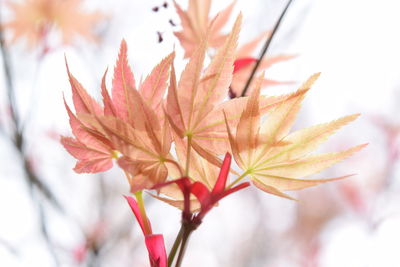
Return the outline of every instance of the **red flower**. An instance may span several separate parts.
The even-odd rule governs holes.
[[[129,196],[125,196],[125,197],[133,212],[143,232],[145,239],[146,246],[149,254],[149,259],[152,267],[167,267],[167,259],[165,247],[164,242],[163,235],[159,234],[152,234],[151,225],[147,218],[144,218],[141,213],[138,205],[134,198]]]
[[[182,215],[184,222],[190,223],[194,226],[200,225],[205,215],[216,205],[218,201],[225,197],[250,185],[247,181],[234,187],[226,188],[226,184],[231,164],[231,154],[226,153],[218,178],[211,192],[203,183],[197,181],[193,183],[188,177],[184,177],[156,186],[155,189],[174,183],[178,185],[184,196],[184,207]],[[192,213],[190,206],[190,195],[193,194],[197,198],[200,203],[200,209],[196,214]]]

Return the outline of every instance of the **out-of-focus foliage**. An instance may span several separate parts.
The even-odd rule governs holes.
[[[82,0],[26,0],[19,2],[10,0],[6,0],[6,5],[12,12],[12,18],[8,21],[2,24],[3,28],[11,32],[12,36],[10,43],[14,43],[19,39],[24,39],[30,48],[33,48],[40,45],[46,46],[48,36],[52,31],[57,32],[60,36],[60,42],[63,44],[70,44],[77,36],[92,41],[96,41],[97,37],[93,30],[97,23],[105,17],[99,12],[87,12],[83,11]]]

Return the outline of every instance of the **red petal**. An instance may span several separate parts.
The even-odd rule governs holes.
[[[236,192],[249,186],[250,184],[249,182],[245,182],[240,184],[235,187],[229,189],[225,191],[220,195],[219,194],[218,198],[217,202],[218,201],[223,198],[231,194]]]
[[[234,73],[247,66],[251,64],[252,63],[257,61],[257,59],[250,57],[246,57],[244,58],[240,58],[234,61],[234,68],[233,73]]]
[[[220,172],[217,180],[212,192],[213,195],[222,193],[224,190],[226,185],[227,177],[228,177],[231,163],[231,155],[228,153],[226,153],[224,160],[222,164]]]
[[[128,196],[124,196],[132,210],[145,236],[150,234],[152,233],[150,221],[149,224],[149,232],[146,233],[146,230],[143,218],[142,218],[139,207],[137,203],[133,197]]]
[[[190,197],[192,185],[190,179],[187,177],[183,177],[178,179],[159,184],[153,187],[153,189],[158,189],[160,188],[168,185],[174,183],[178,185],[183,194],[184,200],[184,208],[183,212],[187,214],[190,214]]]
[[[192,185],[191,192],[194,196],[195,195],[201,204],[201,209],[206,208],[209,204],[211,195],[210,192],[206,186],[200,182],[196,182]]]
[[[167,258],[166,253],[163,236],[160,234],[156,234],[158,235],[149,235],[145,236],[145,241],[146,245],[149,255],[151,266],[152,267],[167,267]]]
[[[201,211],[198,215],[198,217],[201,221],[207,213],[211,210],[218,201],[227,196],[240,190],[245,188],[249,186],[250,184],[249,182],[245,182],[245,183],[240,184],[235,187],[229,189],[225,191],[220,194],[216,195],[212,195],[212,198],[208,200],[210,201],[203,208],[203,205]]]

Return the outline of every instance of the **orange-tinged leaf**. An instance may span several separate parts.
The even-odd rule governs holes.
[[[69,118],[72,131],[77,140],[70,138],[62,138],[61,142],[70,154],[79,160],[78,161],[74,169],[77,173],[87,172],[92,173],[104,171],[110,169],[112,166],[112,159],[114,155],[113,146],[105,136],[90,124],[86,124],[76,117],[65,102],[65,99],[64,102]],[[100,116],[104,113],[100,106],[86,91],[83,87],[70,72],[67,64],[67,70],[71,86],[74,105],[78,116]]]
[[[100,117],[98,120],[105,134],[111,141],[115,146],[118,151],[122,154],[127,156],[131,158],[141,158],[142,160],[149,159],[156,157],[157,152],[155,150],[151,142],[146,135],[146,133],[137,130],[133,128],[127,123],[117,118],[113,117]]]
[[[189,129],[193,127],[193,115],[195,111],[196,105],[196,101],[198,101],[197,94],[204,62],[207,43],[207,39],[205,39],[197,49],[186,66],[184,70],[181,75],[177,90],[179,104],[181,108],[183,120],[186,128]]]
[[[168,171],[166,166],[166,162],[175,162],[170,155],[171,140],[170,131],[165,120],[162,128],[153,110],[149,108],[136,90],[132,90],[132,101],[143,114],[141,118],[144,125],[144,129],[138,129],[133,127],[128,123],[114,117],[98,117],[97,119],[108,137],[115,146],[118,151],[123,155],[118,161],[120,167],[124,169],[128,176],[132,192],[148,189],[159,183],[164,182],[167,177]]]
[[[192,146],[195,151],[205,159],[212,164],[219,167],[222,163],[221,159],[219,159],[217,155],[213,150],[209,150],[199,145],[195,142],[192,142]]]
[[[77,113],[86,113],[95,114],[99,115],[102,114],[102,110],[100,106],[87,92],[79,82],[71,73],[68,66],[66,59],[65,59],[68,76],[71,87],[74,106]]]
[[[209,163],[209,161],[202,157],[195,151],[191,151],[190,155],[189,176],[192,181],[200,181],[210,189],[213,187],[217,178],[219,171],[218,167],[213,164]],[[187,145],[184,140],[176,136],[175,141],[175,145],[176,153],[180,162],[182,166],[186,166],[187,157],[186,159],[187,153]],[[216,164],[220,165],[220,161],[217,161]],[[215,159],[211,159],[211,161]]]
[[[200,84],[199,93],[195,96],[200,99],[199,110],[197,114],[198,117],[204,117],[204,115],[214,108],[215,104],[219,103],[227,95],[229,86],[231,82],[234,67],[233,66],[235,58],[235,53],[242,20],[242,15],[240,14],[236,20],[231,32],[227,38],[224,45],[219,49],[206,70],[204,76],[207,77],[212,77]]]
[[[101,92],[103,99],[104,107],[103,114],[107,116],[116,116],[116,113],[114,105],[106,87],[106,75],[108,70],[106,70],[103,76],[101,84]]]
[[[103,172],[108,170],[113,166],[112,161],[109,157],[106,157],[102,158],[93,158],[86,160],[82,160],[78,161],[74,169],[75,172],[80,173],[94,173]]]
[[[104,74],[101,87],[104,104],[104,108],[97,113],[93,107],[92,99],[69,72],[72,86],[73,84],[74,101],[79,112],[77,117],[66,107],[70,117],[72,130],[77,139],[76,145],[81,145],[79,152],[86,151],[87,155],[79,154],[78,163],[81,169],[87,171],[94,164],[101,165],[100,159],[118,157],[119,166],[124,169],[130,183],[132,192],[148,189],[166,180],[168,173],[168,169],[175,169],[179,172],[183,172],[170,154],[172,140],[170,127],[167,120],[162,119],[157,113],[157,109],[163,110],[162,103],[170,68],[174,54],[172,53],[155,68],[142,85],[140,92],[133,87],[135,83],[134,78],[127,61],[127,50],[125,41],[122,41],[119,55],[114,73],[112,99],[108,93],[105,81],[106,74]],[[71,154],[75,152],[70,144],[68,148]],[[97,155],[98,151],[104,154]],[[174,74],[170,80],[174,80]],[[167,167],[167,164],[175,167]]]
[[[165,164],[161,163],[157,160],[151,161],[146,161],[136,160],[129,158],[125,157],[121,157],[118,161],[118,165],[128,173],[128,180],[130,184],[132,193],[138,192],[144,189],[149,189],[160,183],[164,182],[167,177],[168,172]]]
[[[173,52],[161,61],[152,71],[147,77],[144,81],[139,90],[140,94],[149,106],[154,109],[159,109],[162,102],[165,91],[167,87],[167,83],[169,76],[169,71],[175,55],[175,53]]]
[[[284,198],[286,198],[290,200],[297,200],[282,192],[274,187],[267,185],[263,183],[257,179],[253,179],[252,182],[256,187],[265,192],[271,194]]]
[[[267,114],[266,120],[261,124],[260,131],[260,137],[264,143],[274,143],[285,137],[292,127],[295,120],[298,112],[301,106],[301,102],[304,98],[307,89],[305,90],[300,89],[298,95],[286,101],[269,112]]]
[[[298,91],[272,104],[273,108],[268,108],[267,117],[259,128],[260,113],[258,106],[260,86],[256,86],[249,99],[246,107],[242,112],[235,137],[228,123],[226,126],[231,147],[235,160],[240,168],[244,171],[243,175],[249,175],[255,185],[263,191],[282,197],[292,198],[281,191],[297,190],[327,182],[345,178],[343,177],[327,179],[307,180],[299,179],[319,172],[346,158],[365,147],[365,145],[356,146],[344,151],[310,156],[308,154],[314,150],[333,133],[342,126],[355,119],[358,115],[348,116],[329,123],[315,126],[304,130],[300,130],[290,135],[288,133],[299,110],[301,101],[308,90],[319,74],[314,74],[302,85]]]
[[[122,40],[118,57],[114,70],[114,75],[112,85],[112,98],[118,117],[125,121],[132,121],[134,116],[130,106],[131,91],[135,89],[135,80],[132,72],[128,64],[127,51],[127,46],[125,40]]]
[[[224,9],[217,14],[212,20],[213,22],[214,20],[213,25],[211,29],[211,34],[212,36],[216,36],[215,38],[211,38],[211,47],[215,47],[218,48],[223,42],[226,37],[225,35],[221,35],[217,37],[220,33],[222,29],[230,18],[231,14],[236,3],[236,0],[235,0]]]
[[[316,125],[314,126],[296,131],[290,134],[284,138],[284,141],[288,142],[288,146],[278,147],[274,147],[275,151],[273,153],[275,158],[268,160],[272,163],[281,161],[286,160],[292,160],[306,155],[311,152],[315,150],[333,134],[340,128],[345,125],[355,120],[360,114],[354,114],[352,115],[346,116],[328,123]]]
[[[193,44],[195,40],[199,38],[189,17],[187,12],[185,12],[174,0],[174,5],[178,15],[180,18],[182,27],[182,31],[178,32],[174,32],[174,35],[177,37],[185,51],[185,58],[190,57],[194,51],[195,47]]]
[[[218,105],[211,111],[206,116],[198,125],[194,132],[194,136],[196,136],[196,142],[199,146],[212,148],[212,150],[217,154],[222,154],[227,151],[228,141],[224,117],[222,112],[226,112],[227,121],[232,130],[236,129],[238,123],[241,115],[246,105],[248,98],[246,97],[242,97],[229,100]],[[260,114],[264,114],[284,102],[297,96],[300,92],[279,96],[266,97],[261,96],[259,101],[260,105]],[[176,114],[175,112],[170,114]]]
[[[333,181],[341,180],[349,177],[354,175],[347,175],[339,177],[332,178],[316,179],[298,179],[290,178],[279,176],[267,176],[269,175],[264,176],[258,175],[256,179],[254,176],[253,179],[264,184],[272,187],[281,191],[288,191],[299,190],[319,185],[320,184]]]
[[[258,150],[258,160],[261,160],[269,155],[268,153],[270,149],[274,147],[274,145],[280,142],[288,133],[292,127],[295,120],[298,112],[301,106],[301,102],[304,98],[305,95],[315,81],[319,77],[319,73],[313,75],[302,85],[298,91],[294,93],[292,97],[283,102],[270,111],[264,122],[261,125],[259,132],[259,138],[263,148]]]
[[[316,155],[309,156],[290,162],[284,162],[276,164],[269,164],[268,159],[254,167],[253,174],[277,176],[289,177],[296,178],[302,178],[319,172],[322,170],[330,167],[334,164],[345,159],[366,146],[366,144],[356,146],[344,151],[335,153],[328,153]]]
[[[208,131],[207,124],[213,125],[215,119],[220,119],[223,126],[222,110],[219,106],[222,99],[226,93],[229,85],[233,69],[233,56],[237,41],[237,37],[240,29],[241,16],[239,16],[233,28],[232,32],[227,39],[223,49],[219,51],[202,77],[202,73],[205,49],[206,49],[205,41],[201,44],[197,51],[191,58],[182,75],[178,88],[175,87],[172,80],[171,83],[168,97],[167,108],[168,116],[173,120],[171,124],[175,132],[179,135],[183,135],[191,138],[191,145],[201,156],[206,158],[214,164],[222,164],[216,155],[220,152],[220,148],[227,144],[226,130],[220,131]],[[211,118],[211,121],[205,120],[216,108],[221,111],[219,117]],[[224,93],[219,92],[225,90]],[[199,130],[204,128],[204,131]]]
[[[239,152],[239,149],[238,144],[235,139],[233,134],[230,128],[226,114],[224,113],[225,123],[227,130],[229,140],[232,153],[236,162],[242,168],[244,168],[245,164]]]
[[[178,97],[176,77],[174,65],[172,63],[171,71],[169,89],[168,87],[168,92],[166,105],[166,109],[164,112],[166,116],[169,121],[171,126],[176,133],[177,133],[182,139],[184,135],[183,130],[185,127],[182,111],[179,101]]]
[[[232,129],[236,129],[237,124],[243,111],[246,106],[248,97],[240,97],[242,98],[237,98],[226,101],[216,106],[202,121],[196,129],[197,135],[200,136],[203,134],[207,136],[213,136],[215,133],[218,137],[222,132],[226,137],[226,129],[223,111],[226,113],[227,120]],[[276,107],[287,100],[297,96],[300,92],[289,94],[285,95],[264,97],[266,96],[260,96],[260,113],[265,114],[272,109]],[[216,150],[218,154],[222,154],[227,151],[225,149],[221,153],[219,148],[222,144],[225,148],[227,143],[216,144],[222,140],[216,140],[217,142],[211,146]]]
[[[195,51],[198,44],[202,42],[208,34],[209,46],[213,48],[218,48],[225,42],[226,35],[220,33],[221,30],[228,21],[235,2],[232,3],[219,13],[212,19],[209,18],[209,14],[211,2],[210,0],[189,0],[187,11],[184,11],[174,0],[175,7],[181,22],[182,30],[178,32],[174,32],[175,36],[177,37],[185,51],[185,58],[192,56]],[[213,24],[209,33],[207,33],[211,24]]]
[[[92,131],[87,127],[73,114],[68,105],[67,105],[64,100],[65,107],[66,107],[69,118],[70,125],[73,133],[77,140],[82,143],[89,147],[91,147],[102,152],[107,153],[111,150],[110,145],[107,141],[105,142],[100,138],[96,135],[96,131]]]
[[[223,102],[218,105],[204,117],[196,128],[193,132],[196,137],[196,142],[199,146],[204,147],[211,149],[217,154],[224,154],[227,150],[228,142],[225,124],[223,115],[223,111],[226,113],[227,117],[228,124],[232,127],[236,128],[236,126],[240,118],[240,115],[244,108],[246,104],[247,98],[238,98]]]
[[[104,171],[110,169],[112,166],[112,159],[114,155],[112,144],[103,135],[90,125],[86,125],[74,115],[64,100],[64,102],[69,118],[71,128],[76,139],[63,137],[61,142],[68,152],[75,157],[78,161],[74,169],[77,173],[87,172],[92,173]],[[82,113],[88,116],[93,116],[87,113]]]
[[[211,4],[211,0],[190,0],[188,4],[188,10],[187,12],[191,21],[193,27],[199,35],[202,31],[203,33],[207,30],[208,24],[208,19],[209,21],[208,15],[210,10]]]
[[[238,152],[241,156],[242,159],[246,157],[247,161],[245,162],[246,166],[250,166],[253,158],[254,151],[258,145],[259,125],[260,116],[259,105],[260,88],[261,84],[262,78],[258,80],[258,84],[248,100],[246,107],[241,115],[240,120],[237,127],[236,137],[236,141]],[[246,156],[243,154],[247,154]]]
[[[175,199],[175,196],[173,199],[168,197],[163,197],[158,195],[150,194],[151,196],[168,204],[181,210],[185,209],[184,208],[184,201]],[[190,204],[190,208],[192,212],[196,212],[196,211],[200,210],[200,202],[196,199],[191,199]],[[168,194],[168,196],[171,195],[177,196],[179,193],[175,194]]]
[[[101,151],[88,147],[84,144],[72,138],[66,137],[62,137],[61,142],[67,151],[77,159],[79,159],[74,169],[78,173],[93,173],[105,171],[112,167],[112,157],[109,153],[105,153]]]

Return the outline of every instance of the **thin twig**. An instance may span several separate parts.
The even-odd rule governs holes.
[[[194,230],[196,228],[192,228],[191,225],[186,224],[183,224],[183,232],[181,245],[180,249],[176,263],[175,267],[180,267],[182,263],[185,253],[188,241],[191,234]]]
[[[282,20],[286,13],[293,0],[289,0],[275,25],[271,34],[267,40],[266,41],[260,55],[257,60],[247,81],[242,92],[241,97],[245,96],[254,77],[256,73],[258,68],[267,52],[271,42],[280,25]]]
[[[40,225],[40,228],[47,247],[50,254],[53,259],[54,263],[56,267],[60,266],[60,262],[54,247],[54,245],[49,235],[45,211],[43,205],[40,200],[38,198],[36,202],[37,206]]]
[[[176,254],[181,243],[183,235],[184,228],[183,225],[182,225],[178,233],[170,252],[168,256],[168,267],[171,267]]]
[[[17,257],[19,256],[19,254],[16,248],[8,242],[7,241],[0,238],[0,246],[1,246],[6,249],[6,250],[12,254]]]

